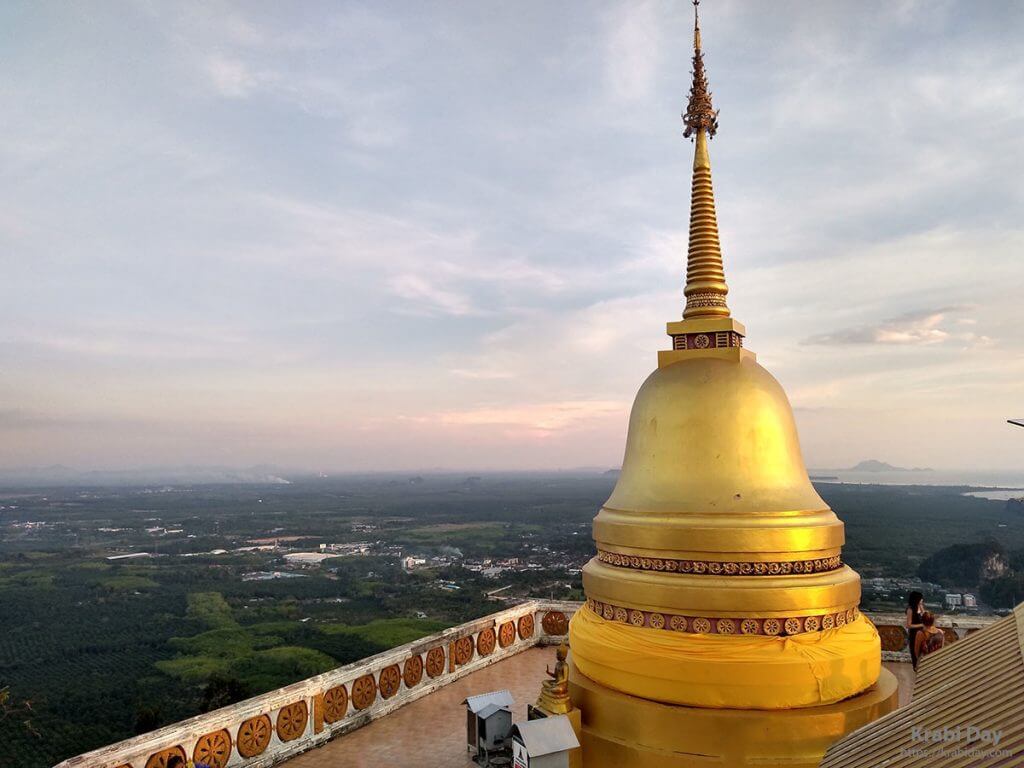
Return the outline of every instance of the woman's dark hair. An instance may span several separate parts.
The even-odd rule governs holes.
[[[929,627],[933,627],[935,620],[935,615],[930,612],[924,612],[922,616],[922,622],[924,626]]]
[[[913,591],[909,593],[908,600],[908,605],[912,610],[916,611],[920,602],[923,601],[924,597],[922,593],[918,591]]]
[[[169,757],[166,764],[166,768],[185,768],[185,762],[183,758],[179,755],[176,754]]]

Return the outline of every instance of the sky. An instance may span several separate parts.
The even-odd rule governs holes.
[[[679,121],[690,79],[692,7],[684,0],[608,2],[48,2],[11,0],[0,5],[0,468],[62,464],[82,469],[259,464],[326,471],[611,467],[620,464],[632,397],[669,343],[663,326],[682,314],[692,150]],[[721,128],[710,146],[731,310],[748,329],[747,345],[788,390],[810,467],[844,467],[866,458],[946,469],[1019,469],[1024,463],[1024,433],[1004,421],[1024,414],[1024,4],[992,0],[824,2],[705,0],[701,8],[705,60]]]

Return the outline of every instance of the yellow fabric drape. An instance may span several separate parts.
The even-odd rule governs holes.
[[[573,661],[579,672],[597,683],[620,692],[665,703],[717,708],[784,709],[833,703],[861,692],[877,681],[881,667],[880,640],[874,625],[862,616],[840,628],[785,637],[678,633],[609,621],[586,608],[577,611],[570,624],[570,645]]]

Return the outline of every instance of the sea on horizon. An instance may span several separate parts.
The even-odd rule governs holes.
[[[863,484],[951,486],[998,490],[980,490],[969,494],[986,498],[1006,499],[1019,496],[1024,489],[1024,469],[1019,471],[1005,470],[981,471],[943,470],[867,471],[860,471],[829,469],[810,469],[809,474],[814,482],[829,482]]]

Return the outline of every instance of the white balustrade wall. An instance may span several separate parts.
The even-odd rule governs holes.
[[[569,619],[580,604],[533,600],[282,688],[61,762],[54,768],[164,768],[173,754],[222,768],[266,768],[360,727],[473,672],[539,644],[556,644],[565,639]]]

